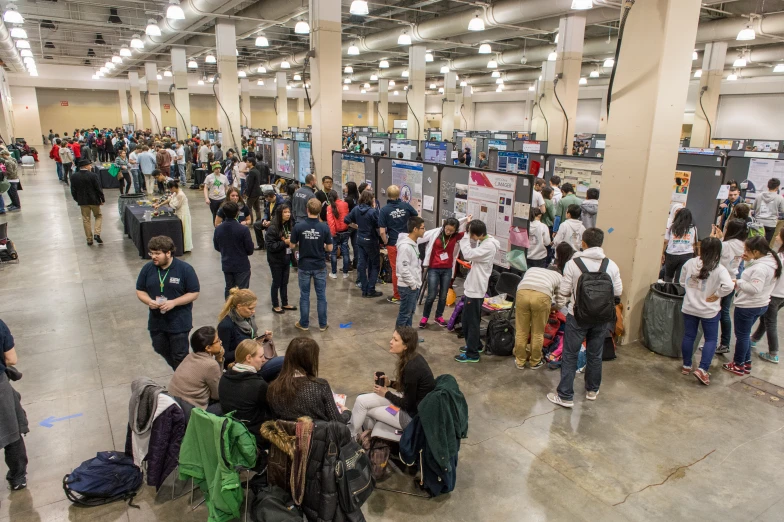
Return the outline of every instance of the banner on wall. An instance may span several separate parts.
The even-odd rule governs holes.
[[[472,170],[470,173],[467,194],[466,213],[484,222],[487,228],[487,232],[498,240],[501,246],[494,260],[494,264],[507,268],[510,268],[506,258],[509,247],[510,230],[513,222],[514,200],[517,178],[513,175],[496,174]]]
[[[673,190],[673,193],[671,199],[671,204],[680,203],[686,206],[689,191],[691,172],[689,171],[675,171]]]

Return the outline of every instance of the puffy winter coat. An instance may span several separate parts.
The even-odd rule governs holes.
[[[177,467],[180,449],[185,432],[186,424],[183,410],[175,404],[168,408],[154,420],[152,427],[146,459],[147,465],[147,484],[159,490],[167,476]],[[132,444],[131,427],[128,426],[126,439],[125,452],[128,456],[133,455]]]

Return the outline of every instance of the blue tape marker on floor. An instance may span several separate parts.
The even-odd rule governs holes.
[[[608,233],[612,233],[614,230],[614,228],[609,228],[608,231]]]
[[[350,328],[353,324],[353,322],[349,322],[347,323],[340,323],[340,325],[339,325],[341,329],[348,328]]]
[[[52,428],[54,426],[53,423],[67,420],[83,416],[83,413],[76,414],[60,418],[58,418],[51,416],[44,420],[39,423],[40,426],[48,428]]]

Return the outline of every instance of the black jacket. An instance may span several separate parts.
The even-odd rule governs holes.
[[[265,238],[265,242],[267,250],[267,259],[270,266],[287,266],[290,262],[290,254],[287,253],[287,246],[283,240],[281,239],[282,233],[275,224],[271,223],[266,231]]]
[[[221,260],[222,270],[229,273],[251,271],[250,262],[248,258],[254,251],[254,245],[248,228],[235,220],[237,219],[230,219],[223,222],[215,228],[213,240],[215,250],[221,252]]]
[[[260,178],[262,184],[269,184],[272,182],[271,177],[271,170],[269,166],[266,162],[260,162],[257,164],[257,168],[260,172]]]
[[[235,412],[234,418],[242,422],[255,437],[260,448],[269,445],[262,438],[260,434],[261,425],[266,421],[273,418],[266,399],[268,385],[259,373],[239,372],[229,369],[221,378],[218,388],[221,407],[224,413]]]
[[[261,196],[261,175],[257,167],[253,167],[255,168],[250,169],[246,175],[246,198],[258,197]]]
[[[421,354],[418,354],[407,363],[403,370],[402,381],[402,386],[403,396],[401,397],[390,392],[385,395],[385,398],[395,405],[401,408],[413,418],[418,412],[418,405],[425,397],[429,393],[435,388],[435,380],[429,365]]]
[[[70,175],[70,187],[72,196],[79,206],[94,205],[99,205],[105,201],[104,195],[97,174],[89,170],[81,170],[81,169]]]
[[[227,315],[219,324],[217,328],[217,333],[223,345],[224,351],[224,362],[226,366],[235,361],[235,352],[239,343],[250,338],[250,336],[246,334],[233,322],[231,318]]]

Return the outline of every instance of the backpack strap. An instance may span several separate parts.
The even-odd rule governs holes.
[[[601,273],[606,273],[609,265],[609,258],[605,257],[602,262],[599,271]]]
[[[578,257],[579,258],[574,258],[573,260],[582,273],[589,273],[589,271],[580,258]]]

